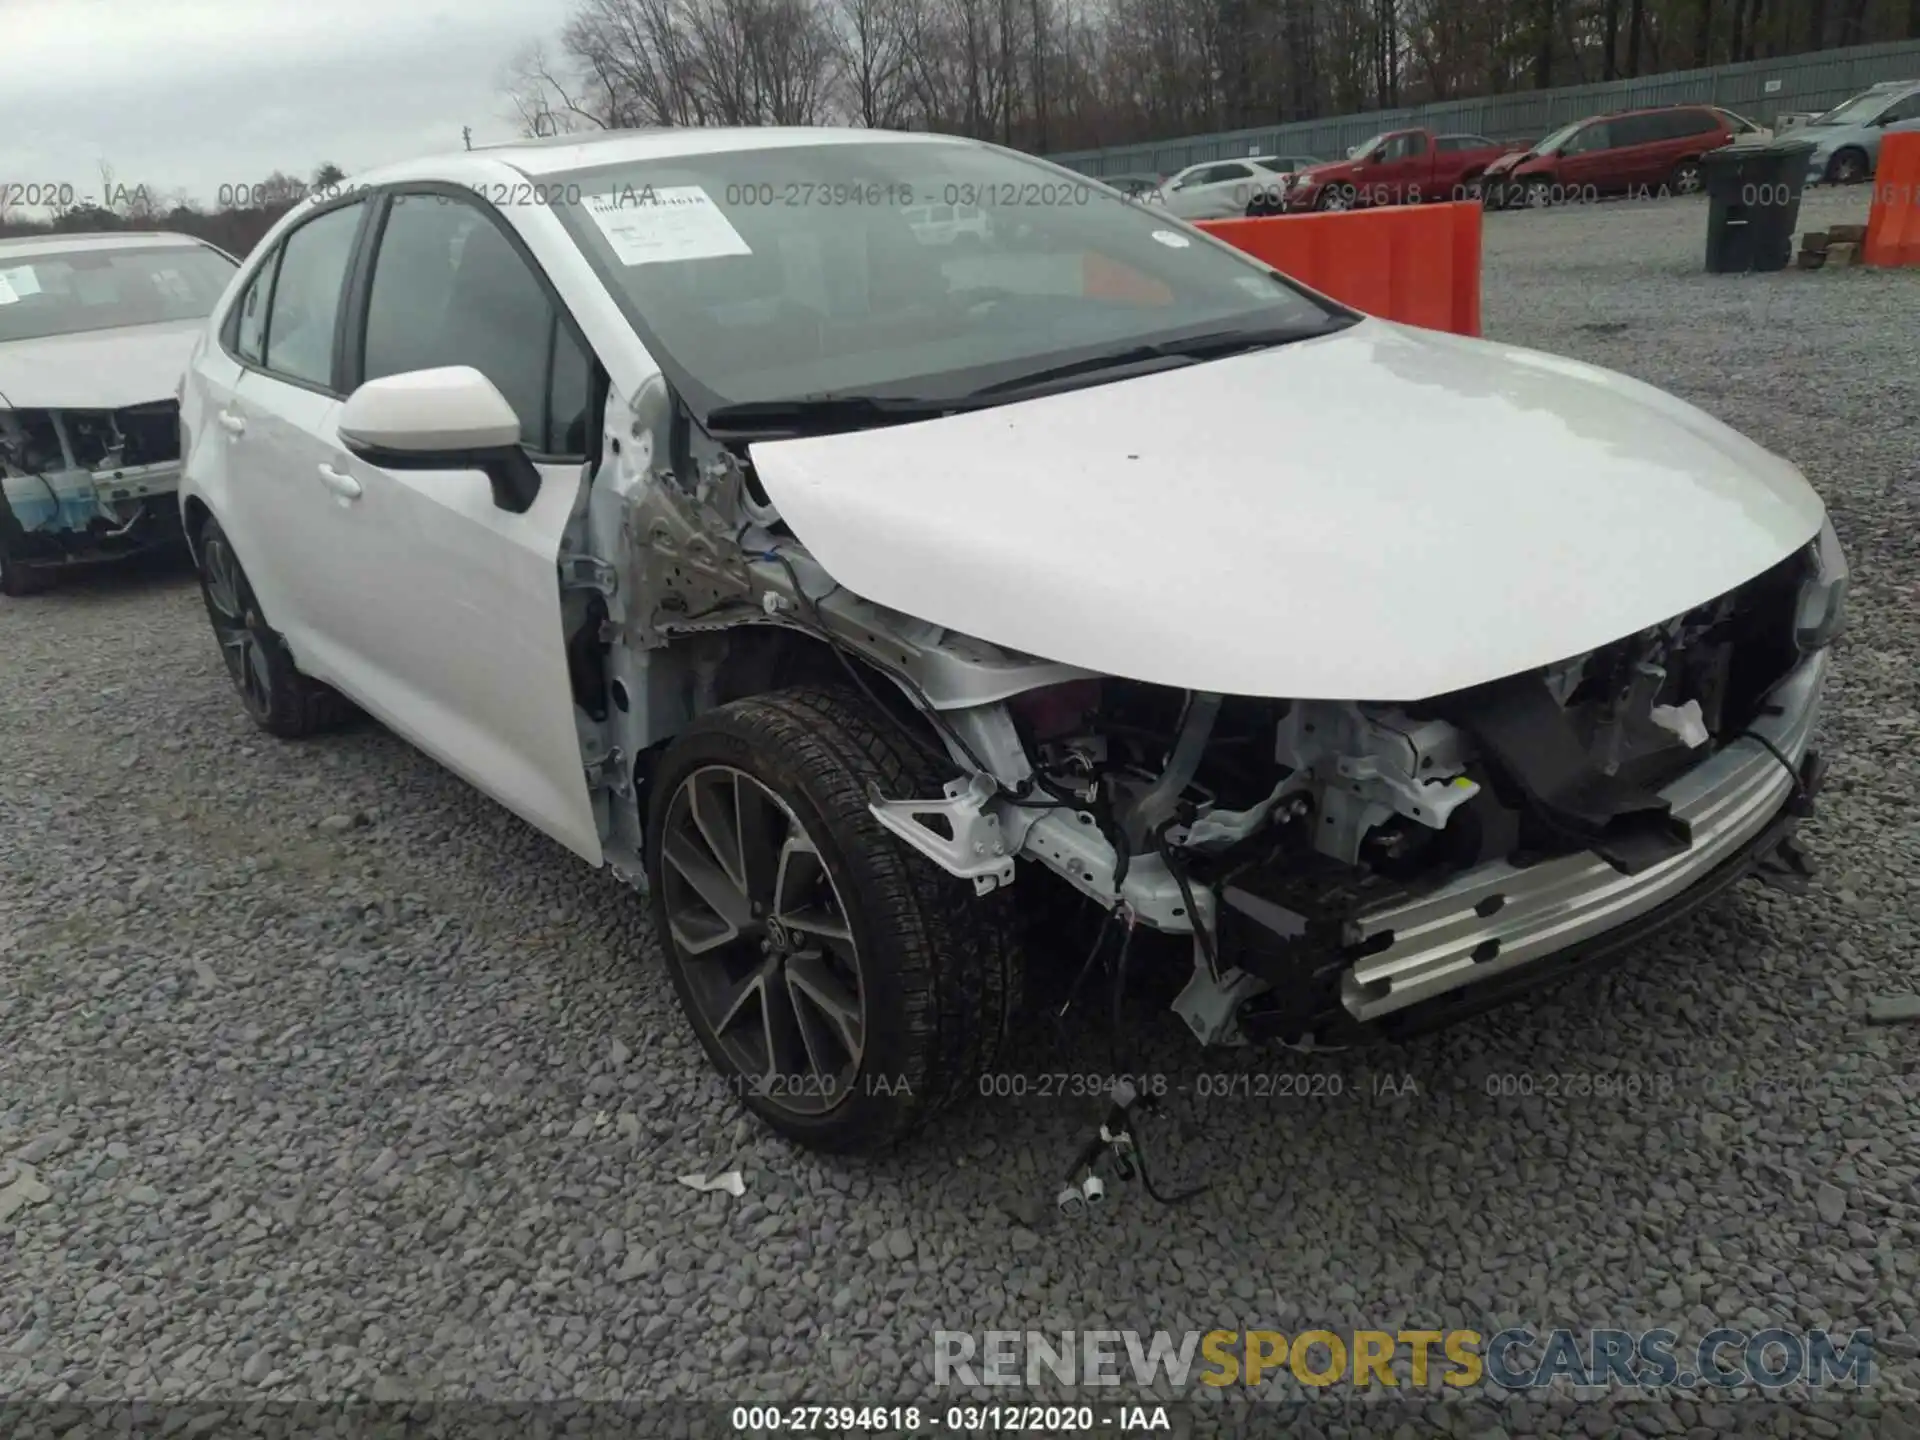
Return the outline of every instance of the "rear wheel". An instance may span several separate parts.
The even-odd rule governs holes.
[[[1854,147],[1848,147],[1837,152],[1828,163],[1826,179],[1832,184],[1854,184],[1863,182],[1869,175],[1869,166],[1864,151]]]
[[[209,519],[199,532],[199,573],[204,604],[224,661],[244,709],[260,728],[282,738],[299,738],[336,727],[353,716],[353,707],[333,689],[300,673],[280,636],[269,626],[228,538],[216,522]]]
[[[649,783],[647,859],[654,918],[676,994],[724,1085],[775,1130],[804,1146],[830,1151],[871,1151],[897,1143],[972,1090],[997,1059],[1018,1000],[1020,971],[1005,893],[980,896],[884,831],[867,806],[870,785],[891,797],[939,795],[945,776],[862,698],[848,690],[805,687],[751,697],[711,710],[671,745]]]

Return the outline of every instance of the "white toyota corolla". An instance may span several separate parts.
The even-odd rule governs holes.
[[[293,211],[253,253],[213,314],[186,377],[183,506],[213,628],[248,713],[275,735],[302,736],[361,707],[574,852],[646,888],[676,990],[710,1058],[759,1115],[805,1144],[881,1146],[987,1082],[1021,1004],[1023,954],[1117,1016],[1130,972],[1177,965],[1175,1010],[1203,1043],[1410,1030],[1480,1006],[1628,944],[1753,869],[1790,884],[1821,767],[1809,744],[1848,577],[1822,502],[1793,465],[1647,384],[1552,355],[1361,318],[1180,222],[1041,161],[971,141],[882,131],[680,130],[534,142],[393,167]],[[979,207],[990,218],[976,247],[928,245],[907,214],[929,204]]]

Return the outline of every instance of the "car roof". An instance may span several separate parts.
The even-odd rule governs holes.
[[[1676,102],[1658,106],[1640,107],[1602,113],[1588,118],[1598,120],[1685,110],[1704,110],[1724,113],[1724,107],[1711,102]]]
[[[475,160],[499,162],[529,177],[595,167],[708,154],[755,152],[828,145],[942,144],[983,147],[983,142],[964,137],[930,133],[844,127],[664,127],[609,130],[523,139],[425,156],[353,176],[354,187],[429,177],[436,173],[467,174]]]
[[[14,256],[39,253],[124,249],[131,250],[192,245],[210,249],[216,248],[196,237],[178,232],[117,232],[57,232],[5,238],[0,238],[0,255]]]

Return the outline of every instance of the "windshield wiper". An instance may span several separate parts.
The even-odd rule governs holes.
[[[1240,328],[1208,332],[1165,341],[1124,347],[1118,350],[1021,373],[970,391],[969,398],[988,397],[1043,386],[1081,376],[1165,361],[1192,363],[1326,335],[1357,322],[1345,316],[1330,316],[1318,322],[1266,328]]]
[[[720,406],[708,412],[704,423],[711,434],[819,433],[930,418],[968,407],[965,401],[858,394],[823,394],[792,399],[745,402]]]

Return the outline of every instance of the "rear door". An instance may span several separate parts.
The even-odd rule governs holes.
[[[1669,181],[1677,167],[1731,141],[1733,134],[1731,123],[1718,111],[1708,108],[1689,108],[1669,113],[1670,138],[1662,145],[1648,182],[1654,186]]]
[[[1643,186],[1655,191],[1670,178],[1676,165],[1691,143],[1697,152],[1705,144],[1698,127],[1717,132],[1719,124],[1704,112],[1670,110],[1625,117],[1614,124],[1615,165],[1612,182],[1606,188],[1636,190]],[[1690,124],[1695,127],[1691,141],[1688,134]]]
[[[235,481],[251,463],[244,437],[247,427],[238,403],[238,391],[248,364],[260,364],[268,302],[281,250],[277,247],[255,268],[223,320],[218,334],[198,344],[185,375],[181,395],[182,461],[193,490],[208,500],[241,556],[254,555],[260,549],[251,512],[237,503],[243,492]],[[284,608],[268,573],[254,579],[254,590],[268,614],[278,617]]]
[[[370,208],[364,196],[314,213],[279,240],[257,357],[243,354],[244,369],[230,407],[238,429],[231,538],[271,622],[286,640],[301,668],[321,680],[346,682],[352,677],[340,663],[338,635],[349,622],[355,596],[339,582],[338,558],[316,540],[324,531],[334,499],[321,474],[342,397],[338,379],[339,319],[347,275]]]
[[[580,750],[560,601],[558,559],[563,533],[585,486],[595,368],[592,353],[543,271],[501,214],[464,188],[404,187],[384,200],[375,242],[356,275],[347,347],[350,383],[443,366],[470,365],[491,380],[522,420],[522,444],[543,478],[537,497],[523,514],[501,509],[479,471],[386,470],[349,454],[334,433],[329,463],[356,492],[329,510],[327,549],[354,556],[355,625],[343,638],[360,692],[380,719],[531,823],[596,864],[603,858]]]

